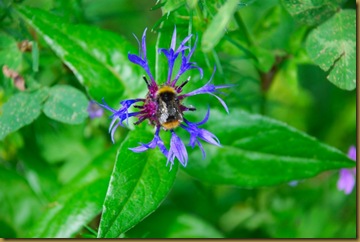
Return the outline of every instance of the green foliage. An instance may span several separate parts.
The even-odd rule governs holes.
[[[311,25],[316,25],[321,23],[333,15],[339,10],[342,3],[346,2],[346,0],[322,0],[318,1],[306,0],[282,0],[284,6],[289,12],[299,23]]]
[[[230,19],[236,10],[237,9],[238,1],[236,0],[228,0],[219,10],[215,17],[212,20],[212,21],[204,32],[201,44],[202,51],[207,52],[208,52],[213,49],[223,36],[225,32],[225,28],[227,27],[230,20]]]
[[[226,116],[226,129],[217,136],[222,142],[222,148],[212,148],[208,150],[209,159],[201,159],[201,152],[197,151],[192,154],[191,160],[197,161],[189,164],[185,171],[197,178],[203,181],[214,184],[222,184],[237,185],[243,187],[248,187],[267,186],[312,177],[322,171],[344,167],[353,167],[355,164],[339,151],[333,148],[320,143],[316,140],[282,123],[257,115],[251,115],[243,111],[233,109],[230,115]],[[219,113],[212,114],[212,119],[208,124],[209,130],[220,130],[223,124],[223,115]]]
[[[128,149],[138,146],[139,140],[151,140],[151,135],[147,133],[146,134],[141,131],[134,131],[129,134],[120,147],[104,203],[103,211],[99,227],[98,238],[113,238],[118,237],[143,219],[156,209],[164,199],[171,188],[175,179],[177,170],[177,163],[169,172],[169,167],[166,166],[166,160],[159,150],[152,150],[146,153],[134,153]]]
[[[57,196],[46,207],[45,211],[42,216],[33,226],[29,233],[30,237],[37,238],[37,237],[54,238],[59,238],[70,237],[77,233],[80,229],[94,218],[101,210],[109,180],[109,176],[111,172],[113,163],[116,155],[116,147],[114,147],[95,158],[93,162],[86,167],[71,181],[59,191]]]
[[[177,209],[173,208],[163,207],[165,208],[159,208],[155,213],[129,233],[128,235],[131,239],[134,235],[134,239],[135,238],[142,234],[147,237],[154,238],[224,238],[224,236],[215,228],[203,220],[194,215],[188,214]],[[149,231],[147,235],[145,231]]]
[[[356,57],[355,42],[356,38],[354,30],[356,25],[356,18],[354,10],[341,10],[341,5],[347,0],[340,0],[332,1],[324,0],[320,1],[294,0],[283,0],[284,6],[294,18],[300,23],[310,25],[318,25],[309,35],[306,41],[306,48],[310,58],[325,71],[328,72],[328,80],[340,88],[347,90],[353,90],[356,86],[355,62]]]
[[[52,87],[49,91],[49,97],[44,106],[44,112],[48,117],[58,121],[71,124],[75,124],[82,123],[88,115],[86,110],[88,105],[87,97],[81,92],[70,86],[60,85]]]
[[[186,3],[185,0],[168,0],[170,1],[166,1],[163,8],[163,12],[166,13],[173,11],[179,8],[185,4]]]
[[[310,33],[306,43],[306,47],[310,57],[317,64],[325,71],[328,71],[328,80],[340,88],[347,90],[353,90],[356,86],[356,73],[355,69],[356,65],[356,35],[354,31],[356,24],[356,14],[355,10],[342,10],[334,15],[333,17],[317,28]]]
[[[129,1],[6,0],[0,2],[0,154],[0,237],[11,238],[27,237],[34,238],[311,238],[356,238],[356,193],[346,194],[336,189],[340,169],[354,169],[356,164],[345,155],[356,139],[355,4],[344,0],[270,0],[266,1],[246,0],[239,1],[171,0],[155,2]],[[146,122],[136,125],[133,118],[116,128],[114,145],[108,133],[111,112],[106,111],[102,117],[89,118],[88,108],[89,100],[100,102],[102,98],[117,111],[123,99],[146,98],[146,86],[143,80],[144,70],[128,60],[128,53],[138,54],[137,42],[132,33],[141,41],[142,32],[147,28],[146,44],[149,67],[157,83],[163,84],[167,77],[168,60],[159,50],[170,46],[174,25],[177,31],[177,47],[190,33],[189,47],[197,46],[191,60],[204,70],[203,80],[196,69],[188,71],[178,82],[191,78],[184,88],[185,93],[192,91],[208,82],[216,65],[213,84],[230,86],[217,93],[229,106],[229,114],[225,113],[217,99],[209,95],[195,95],[184,100],[184,105],[197,107],[195,112],[184,112],[184,118],[193,122],[201,121],[207,108],[211,110],[209,120],[202,127],[217,136],[222,147],[202,143],[206,154],[204,159],[199,147],[187,147],[189,154],[188,166],[180,168],[177,159],[171,170],[166,158],[158,148],[136,153],[128,149],[151,141],[154,136],[153,126]],[[188,146],[189,134],[177,127],[176,133]],[[170,134],[161,129],[161,137],[168,148]],[[25,82],[25,90],[19,87],[19,79]],[[27,48],[20,48],[21,43],[31,43]],[[181,67],[177,59],[174,69]]]
[[[1,167],[0,170],[1,179],[0,184],[1,191],[5,191],[7,192],[1,192],[0,197],[2,203],[1,210],[1,222],[2,226],[1,233],[1,237],[13,237],[17,236],[22,237],[26,237],[25,231],[35,222],[39,215],[40,202],[24,177],[12,170]],[[3,227],[8,228],[6,231]]]
[[[16,41],[12,37],[0,32],[0,64],[1,66],[6,65],[11,69],[18,68],[21,63],[22,59],[20,54],[20,50],[18,49]]]
[[[41,113],[42,103],[46,97],[48,92],[46,89],[42,89],[31,93],[19,93],[10,98],[7,103],[2,106],[2,114],[0,117],[0,124],[1,122],[0,131],[0,140],[10,133],[15,131],[24,126],[29,124],[35,120]]]
[[[139,83],[140,77],[127,60],[126,52],[133,50],[124,39],[117,35],[93,27],[67,24],[60,18],[40,10],[36,9],[22,7],[18,10],[28,23],[34,27],[52,49],[73,72],[81,84],[85,86],[90,96],[98,101],[105,96],[113,102],[117,101],[121,98],[126,98],[142,89]]]

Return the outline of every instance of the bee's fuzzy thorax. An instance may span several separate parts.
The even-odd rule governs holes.
[[[162,93],[171,92],[169,93],[177,94],[177,93],[173,87],[167,85],[163,85],[165,86],[160,87],[156,94],[157,95],[161,94]]]

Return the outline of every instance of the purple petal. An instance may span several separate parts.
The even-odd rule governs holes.
[[[108,132],[112,132],[111,131],[115,123],[118,119],[117,118],[113,118],[110,124]]]
[[[167,59],[171,59],[172,58],[174,54],[174,50],[173,49],[169,49],[161,48],[159,49],[159,53],[163,53]]]
[[[199,128],[198,126],[203,124],[206,123],[209,117],[210,113],[210,109],[208,107],[208,110],[203,120],[199,122],[195,123],[193,123],[185,119],[184,121],[189,126],[181,126],[189,132],[191,136],[190,139],[190,144],[193,148],[194,147],[196,138],[200,138],[205,141],[209,143],[221,147],[220,142],[218,138],[213,134],[207,130]]]
[[[226,88],[233,86],[234,85],[222,85],[216,86],[209,83],[212,81],[216,68],[214,68],[214,71],[209,81],[203,86],[193,91],[186,94],[180,95],[179,98],[182,99],[186,97],[192,96],[200,94],[209,94],[217,98],[222,105],[226,111],[228,113],[230,113],[226,104],[221,98],[214,94],[215,91],[219,89]]]
[[[298,185],[299,181],[295,180],[290,182],[289,181],[288,185],[294,187]]]
[[[356,148],[355,146],[351,146],[349,149],[348,153],[348,157],[353,160],[356,161]]]
[[[175,50],[176,42],[176,27],[175,25],[174,29],[171,42],[170,49]]]
[[[188,55],[186,57],[184,50],[181,51],[182,55],[182,60],[181,64],[180,69],[172,83],[173,87],[174,85],[175,87],[176,83],[182,74],[186,72],[188,70],[193,69],[195,68],[199,70],[200,74],[200,79],[202,79],[203,75],[203,71],[196,63],[192,62],[190,62],[190,59],[193,54],[196,47],[197,41],[197,35],[196,38],[193,48],[190,51]],[[184,40],[188,41],[187,39]],[[187,36],[190,37],[192,36]]]
[[[157,127],[154,137],[152,141],[146,144],[140,143],[140,146],[132,148],[128,148],[134,152],[138,152],[137,153],[145,151],[148,149],[153,149],[157,147],[159,147],[160,151],[167,157],[168,155],[168,151],[164,145],[164,144],[159,135],[160,127]]]
[[[114,136],[114,134],[117,128],[121,123],[120,120],[112,129],[110,133],[111,135],[112,144],[113,143],[115,143]]]
[[[201,143],[197,140],[197,143],[202,153],[202,156],[204,160],[206,156],[206,155],[205,151]]]
[[[98,102],[99,106],[100,106],[108,110],[109,111],[113,112],[113,113],[117,111],[109,106],[108,105],[105,101],[103,97],[102,100],[103,104],[99,103]]]
[[[184,167],[187,165],[188,159],[188,154],[185,146],[181,139],[176,135],[174,131],[171,131],[172,135],[170,143],[170,149],[168,155],[168,161],[169,163],[169,160],[172,165],[175,157],[179,160],[179,161]]]
[[[176,28],[175,26],[171,41],[170,48],[168,49],[163,48],[159,49],[159,53],[161,53],[161,52],[165,55],[168,60],[168,75],[167,79],[166,84],[170,84],[173,70],[174,65],[175,61],[180,53],[190,47],[184,45],[188,42],[192,35],[187,36],[181,43],[177,49],[175,51],[176,45]]]
[[[148,149],[150,148],[141,143],[141,145],[137,147],[131,148],[128,149],[130,150],[137,153],[143,152],[147,150]]]
[[[221,147],[219,139],[213,134],[207,130],[203,129],[200,129],[199,135],[199,139],[200,138],[209,143],[217,146]]]
[[[165,146],[162,140],[160,139],[157,144],[157,145],[162,153],[163,153],[166,158],[168,155],[168,151]]]
[[[196,48],[198,39],[198,38],[197,34],[196,36],[193,48],[191,49],[186,59],[188,60],[186,61],[189,61],[193,54]]]
[[[340,175],[339,179],[337,183],[338,190],[346,192],[344,193],[346,194],[350,194],[352,191],[354,187],[355,183],[355,176],[351,169],[341,169],[340,171]]]
[[[114,140],[114,134],[118,126],[123,126],[123,122],[126,120],[127,122],[129,117],[137,116],[141,112],[135,112],[129,113],[128,110],[133,104],[137,102],[144,101],[144,99],[132,99],[121,101],[120,104],[122,105],[120,109],[116,110],[108,106],[108,105],[103,98],[102,100],[103,104],[98,104],[102,107],[113,113],[110,117],[112,119],[111,123],[109,127],[109,134],[110,132],[112,142],[115,143]]]
[[[229,112],[229,110],[226,104],[221,98],[216,95],[212,93],[208,93],[211,95],[217,98],[218,100],[222,105],[226,111],[228,114]]]
[[[144,68],[144,69],[147,68],[147,63],[142,59],[138,56],[134,54],[130,54],[129,52],[128,57],[128,59],[135,64],[137,64]]]
[[[142,36],[142,55],[145,60],[146,60],[146,36],[147,28],[145,28],[145,29]]]
[[[355,185],[356,168],[350,169],[345,169],[347,168],[343,169],[340,169],[339,175],[339,179],[337,183],[338,190],[343,191],[344,191],[345,194],[350,194],[352,191]],[[351,146],[349,149],[348,153],[348,157],[353,160],[356,161],[356,148],[355,146]]]
[[[210,108],[209,106],[206,114],[203,120],[199,122],[196,123],[197,125],[201,125],[206,123],[209,117],[210,113]],[[189,122],[187,120],[184,122]]]
[[[93,119],[99,117],[101,117],[102,116],[104,112],[100,105],[96,102],[92,100],[91,100],[88,105],[88,106],[87,110],[90,118]]]
[[[190,140],[189,144],[193,149],[197,143],[197,145],[198,145],[201,150],[203,154],[203,157],[205,157],[205,152],[199,140],[200,139],[201,139],[209,143],[221,147],[220,142],[218,138],[213,134],[207,130],[205,129],[199,128],[198,126],[205,123],[208,119],[209,117],[210,111],[208,108],[208,111],[205,117],[201,122],[195,123],[189,121],[185,119],[184,120],[184,121],[186,125],[182,124],[179,125],[184,129],[189,132],[190,136]]]
[[[139,65],[145,70],[149,77],[151,81],[152,85],[156,85],[155,81],[151,73],[146,56],[146,34],[147,28],[146,28],[143,33],[142,38],[141,45],[137,37],[134,35],[139,45],[139,55],[131,54],[129,52],[128,57],[128,59],[135,64],[137,64]]]

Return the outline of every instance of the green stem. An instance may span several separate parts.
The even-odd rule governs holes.
[[[234,15],[234,18],[239,28],[242,32],[245,38],[246,43],[250,46],[253,45],[253,42],[249,33],[245,25],[239,12],[240,11],[236,11]]]
[[[266,101],[266,96],[268,91],[271,87],[274,78],[279,69],[280,65],[286,60],[287,56],[276,56],[276,59],[274,64],[268,73],[264,73],[260,71],[259,71],[261,83],[260,89],[261,87],[261,99],[260,110],[261,114],[265,114],[266,110],[265,111]]]
[[[201,9],[200,8],[199,4],[198,3],[196,7],[195,10],[196,8],[196,13],[199,17],[200,20],[204,20],[204,17]]]
[[[97,236],[97,232],[89,226],[88,225],[84,225],[85,228],[91,233],[96,236]]]
[[[222,66],[219,58],[218,55],[214,49],[213,48],[212,53],[213,57],[215,61],[217,68],[220,74],[222,75],[224,74]]]
[[[188,35],[192,34],[193,17],[193,10],[190,10],[189,15],[189,20],[188,31]],[[190,46],[192,46],[191,43],[191,38],[189,41]]]

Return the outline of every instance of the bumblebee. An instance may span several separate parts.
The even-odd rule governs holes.
[[[146,119],[149,119],[150,124],[158,126],[160,125],[166,130],[170,130],[174,129],[179,126],[183,119],[183,111],[194,111],[196,110],[193,106],[187,107],[181,104],[181,99],[178,95],[179,91],[189,82],[190,78],[189,78],[180,85],[175,87],[170,86],[166,84],[158,88],[151,85],[144,75],[143,78],[148,87],[149,91],[144,101],[144,105],[134,105],[135,108],[141,109],[140,113],[143,113],[139,117],[138,121],[133,124],[138,125]]]
[[[179,100],[177,94],[176,90],[172,87],[166,85],[161,87],[156,93],[155,99],[158,107],[156,113],[157,120],[164,129],[169,130],[178,127],[183,120],[183,116],[182,111],[180,107],[181,105]]]

